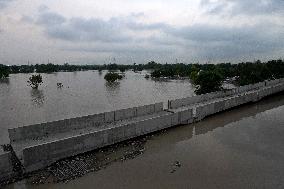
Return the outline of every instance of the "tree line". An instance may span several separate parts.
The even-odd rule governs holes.
[[[97,71],[107,70],[111,71],[118,70],[122,72],[126,70],[140,71],[145,70],[151,70],[151,78],[160,78],[164,77],[171,78],[179,78],[186,77],[190,78],[195,85],[199,87],[199,92],[202,93],[215,91],[220,89],[220,86],[225,79],[230,78],[234,78],[235,85],[245,85],[260,82],[266,80],[275,79],[284,77],[284,62],[281,58],[277,60],[271,60],[266,62],[262,62],[259,60],[252,62],[244,62],[236,64],[227,63],[213,64],[186,64],[182,63],[172,64],[162,64],[152,61],[145,64],[137,64],[121,65],[115,64],[93,65],[71,65],[67,64],[59,65],[48,63],[50,64],[22,65],[14,65],[10,66],[0,65],[0,78],[8,77],[9,74],[20,73],[42,73],[65,72],[92,70],[99,70]]]

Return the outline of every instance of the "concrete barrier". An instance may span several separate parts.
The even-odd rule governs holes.
[[[178,123],[181,124],[189,124],[193,122],[194,118],[193,112],[193,108],[188,108],[190,109],[186,109],[178,111]]]
[[[29,140],[33,139],[34,140],[42,138],[54,133],[61,133],[66,132],[72,130],[76,130],[88,127],[95,126],[97,127],[104,124],[108,121],[113,121],[110,117],[111,113],[106,113],[98,114],[86,116],[74,118],[61,120],[50,122],[32,125],[20,127],[16,128],[8,129],[9,136],[11,143],[16,142],[24,140]],[[105,116],[105,115],[109,116],[106,121]]]
[[[106,129],[103,129],[99,131],[67,138],[60,140],[60,139],[50,142],[28,147],[23,149],[23,164],[27,172],[33,171],[44,167],[60,159],[78,154],[116,143],[128,139],[146,134],[163,129],[179,124],[179,113],[167,113],[167,114],[155,117],[148,119],[138,121]]]
[[[169,109],[174,109],[185,106],[189,106],[195,104],[205,102],[213,99],[220,98],[233,95],[235,94],[242,93],[261,88],[265,86],[265,82],[262,82],[258,83],[249,85],[245,85],[237,88],[226,91],[221,91],[209,93],[206,94],[189,97],[179,99],[171,100],[169,102]]]
[[[123,109],[115,111],[115,121],[117,121],[121,120],[128,119],[132,118],[137,117],[137,109],[136,107],[134,108]]]
[[[19,150],[22,162],[27,172],[42,168],[60,159],[75,155],[119,142],[170,127],[182,124],[186,124],[201,120],[205,117],[249,102],[254,102],[262,98],[284,90],[284,80],[280,79],[276,81],[268,81],[250,85],[243,86],[229,91],[222,91],[186,98],[169,101],[170,110],[163,111],[163,103],[159,103],[119,110],[98,114],[62,120],[12,129],[8,130],[11,141],[20,143],[27,139],[35,139],[39,143],[35,145],[26,145]],[[76,130],[94,127],[101,127],[98,129],[86,129],[85,132],[74,132],[68,135],[61,135],[59,139],[56,134]],[[48,135],[54,135],[47,140],[37,140],[38,138],[47,136]],[[7,154],[3,155],[2,156],[0,151],[0,163],[3,156],[3,162],[7,162],[4,157],[9,158]],[[0,168],[2,166],[4,170],[8,170],[5,166],[0,164]],[[99,126],[109,124],[104,128]]]
[[[169,101],[169,107],[170,109],[174,109],[185,106],[189,106],[194,104],[203,102],[209,100],[217,98],[219,98],[223,97],[232,93],[231,91],[227,91],[227,93],[222,91],[217,91],[219,92],[214,92],[201,95],[194,96],[180,99],[172,100]]]
[[[0,145],[0,182],[2,182],[11,178],[14,176],[13,167],[11,159],[11,152],[4,152],[4,151]]]
[[[275,85],[279,83],[280,83],[281,79],[276,79],[274,80],[269,80],[265,81],[265,86],[270,86]]]
[[[208,103],[204,103],[196,106],[196,114],[195,116],[197,121],[199,121],[205,117],[209,115],[213,115],[214,114],[231,108],[234,107],[250,102],[254,102],[254,101],[258,100],[258,92],[256,91],[251,91],[247,93],[227,98],[222,98]]]
[[[148,105],[131,108],[114,111],[91,115],[61,120],[44,123],[26,126],[16,128],[8,129],[9,137],[12,143],[14,142],[18,142],[22,140],[31,140],[31,139],[35,140],[46,137],[46,136],[58,133],[62,133],[67,132],[71,130],[76,130],[83,129],[89,127],[99,127],[106,124],[113,122],[133,118],[139,116],[147,115],[159,112],[163,110],[163,102]]]

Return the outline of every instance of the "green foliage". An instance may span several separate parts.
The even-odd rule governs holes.
[[[9,67],[4,65],[0,64],[0,79],[8,77],[10,72],[9,69]]]
[[[32,75],[27,82],[28,82],[29,85],[34,89],[38,89],[38,86],[42,84],[43,80],[42,82],[42,77],[39,73],[38,75]]]
[[[275,79],[284,77],[284,62],[281,60],[275,60],[269,61],[266,63],[261,63],[259,60],[254,63],[242,63],[237,65],[236,74],[238,76],[238,80],[237,81],[239,85],[244,85],[251,84],[263,81],[269,79]]]
[[[36,72],[39,73],[50,73],[57,72],[59,71],[59,67],[60,66],[56,65],[49,63],[50,64],[45,64],[37,65],[39,64],[35,65]]]
[[[119,80],[123,78],[124,77],[118,74],[119,73],[112,72],[108,72],[104,77],[104,79],[108,82],[113,82],[117,80]]]
[[[187,77],[190,75],[191,71],[191,65],[187,65],[179,63],[180,64],[164,64],[166,65],[157,64],[154,66],[155,68],[153,72],[151,73],[151,77],[155,78],[166,77],[174,78],[177,77]],[[154,64],[152,63],[151,63],[152,65]],[[146,64],[145,66],[147,66]]]
[[[224,78],[222,76],[217,70],[209,70],[203,71],[202,69],[197,75],[196,79],[193,81],[194,83],[197,87],[196,92],[195,90],[196,94],[203,94],[217,91],[221,89],[222,82]]]
[[[192,71],[190,75],[190,78],[194,84],[195,80],[196,81],[198,74],[198,72],[196,71]]]
[[[11,73],[33,73],[34,71],[34,66],[32,65],[14,65],[10,66],[10,69]]]
[[[121,67],[119,68],[120,72],[124,73],[126,70],[126,68],[125,67]]]
[[[189,76],[193,83],[196,81],[198,74],[199,70],[198,69],[194,64],[191,68],[191,71]]]
[[[284,64],[283,60],[279,59],[280,60],[273,60],[263,63],[259,61],[242,63],[236,64],[227,63],[213,64],[186,64],[182,63],[174,64],[162,64],[151,61],[146,64],[135,64],[137,63],[126,65],[111,64],[97,65],[70,65],[67,63],[63,65],[46,64],[26,65],[14,65],[9,67],[4,65],[0,66],[0,77],[6,77],[10,73],[33,73],[36,69],[36,72],[41,73],[47,73],[63,71],[70,71],[97,70],[110,70],[114,71],[119,70],[122,72],[132,69],[135,71],[148,70],[152,70],[151,77],[156,78],[166,77],[170,78],[189,77],[194,83],[197,79],[198,74],[200,70],[207,71],[218,70],[218,72],[222,78],[230,78],[234,77],[237,78],[236,83],[238,85],[245,85],[263,81],[269,79],[275,79],[284,77]]]

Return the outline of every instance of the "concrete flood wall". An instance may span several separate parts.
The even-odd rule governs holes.
[[[169,109],[175,109],[184,106],[188,106],[194,104],[199,103],[216,98],[220,98],[224,96],[226,94],[223,92],[220,91],[216,92],[200,95],[184,98],[180,99],[172,100],[169,101]]]
[[[201,120],[205,117],[209,115],[213,115],[214,114],[240,105],[243,104],[250,102],[253,102],[257,100],[257,91],[245,94],[243,94],[238,96],[234,96],[230,98],[221,99],[216,101],[210,102],[212,103],[207,103],[196,106],[196,114],[195,116],[197,121]]]
[[[11,152],[4,152],[4,151],[0,145],[0,182],[2,182],[13,177],[14,175],[11,155]]]
[[[83,135],[71,137],[67,139],[46,143],[39,145],[33,146],[23,149],[23,163],[26,172],[33,171],[44,167],[60,159],[72,156],[81,153],[93,150],[102,147],[126,140],[135,137],[139,136],[180,124],[180,122],[191,118],[181,112],[175,113],[169,113],[163,115],[154,117],[136,122],[118,126],[118,127],[109,128]],[[190,110],[186,111],[190,113]]]
[[[218,98],[222,98],[228,96],[230,96],[236,94],[243,93],[248,91],[255,90],[262,88],[266,86],[271,86],[281,82],[281,80],[279,78],[278,80],[268,81],[242,86],[226,91],[221,91],[209,93],[201,95],[194,96],[180,99],[170,100],[169,103],[169,109],[173,109],[180,108],[180,107],[194,105],[194,104],[206,102],[206,101]]]
[[[83,129],[89,127],[100,127],[109,123],[116,121],[122,120],[129,119],[139,116],[148,115],[159,112],[163,110],[163,103],[157,103],[153,104],[136,107],[119,110],[97,114],[80,117],[61,120],[50,122],[32,125],[20,127],[16,128],[8,129],[9,136],[11,143],[18,142],[24,140],[30,140],[34,139],[34,140],[42,138],[55,133],[62,133],[67,132],[71,130],[76,130]]]
[[[272,85],[268,85],[267,87],[261,88],[258,90],[254,90],[227,98],[222,98],[212,102],[208,103],[204,103],[196,106],[196,112],[195,117],[194,115],[196,121],[199,121],[206,117],[206,116],[211,115],[237,106],[251,102],[255,102],[267,96],[280,92],[284,90],[284,81],[283,83],[277,82],[276,84]]]
[[[23,160],[23,164],[27,173],[44,167],[60,159],[96,149],[132,138],[177,125],[191,123],[195,121],[199,121],[205,117],[245,103],[256,101],[264,97],[284,90],[284,79],[267,81],[251,85],[244,86],[227,91],[222,91],[186,98],[169,101],[169,106],[170,110],[163,110],[163,103],[159,103],[103,113],[80,117],[33,125],[13,129],[9,129],[9,135],[11,143],[18,142],[24,142],[25,140],[36,139],[49,135],[66,132],[72,130],[83,129],[87,127],[100,127],[100,130],[53,141],[27,147],[22,150]],[[104,128],[103,125],[121,120],[130,120],[123,124],[119,124],[110,128]],[[146,118],[133,120],[133,118],[144,116],[145,115],[151,115]]]

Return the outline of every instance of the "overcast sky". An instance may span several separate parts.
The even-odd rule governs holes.
[[[0,64],[11,64],[44,63],[48,61],[58,64],[68,63],[73,64],[102,64],[112,62],[120,64],[145,63],[151,60],[163,63],[183,62],[187,63],[198,62],[202,63],[211,62],[238,62],[257,59],[265,60],[279,58],[283,58],[284,52],[284,0],[71,0],[0,0]]]

